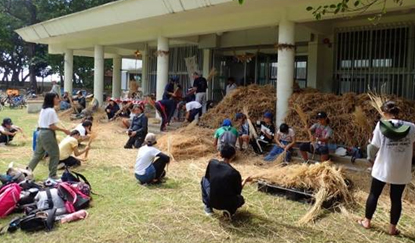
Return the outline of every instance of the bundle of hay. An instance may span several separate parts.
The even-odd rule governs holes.
[[[218,128],[224,119],[228,118],[234,120],[236,113],[242,112],[245,105],[249,113],[249,115],[253,122],[262,117],[262,115],[267,111],[271,111],[275,116],[276,106],[276,91],[274,87],[270,85],[261,86],[259,85],[250,85],[245,87],[239,87],[230,94],[224,97],[224,99],[217,105],[202,116],[199,122],[199,126],[210,128]]]
[[[293,107],[287,115],[286,122],[296,130],[297,140],[302,141],[308,141],[309,137],[302,121],[298,113],[294,108],[299,106],[304,112],[308,121],[309,126],[316,122],[315,116],[321,111],[327,112],[330,122],[330,126],[334,132],[333,143],[351,146],[357,146],[364,147],[369,139],[376,124],[381,117],[377,109],[373,106],[373,102],[367,94],[356,95],[355,93],[347,93],[340,96],[338,95],[322,93],[300,93],[298,94],[293,94],[290,100],[290,107]],[[386,96],[382,99],[394,100],[402,109],[401,119],[413,122],[415,121],[415,102],[401,98],[392,96]]]
[[[347,204],[351,203],[354,201],[351,193],[345,181],[346,177],[345,170],[340,167],[336,167],[332,166],[331,162],[325,162],[320,164],[308,165],[305,164],[282,167],[277,166],[270,169],[265,172],[253,176],[253,179],[265,181],[268,183],[278,185],[287,188],[294,188],[298,190],[302,190],[313,193],[315,198],[315,202],[313,206],[305,216],[299,220],[299,224],[307,223],[315,219],[319,214],[323,203],[332,199],[338,199]]]
[[[189,125],[189,127],[182,128],[164,135],[158,139],[157,143],[159,148],[163,151],[171,155],[174,159],[179,160],[184,160],[197,158],[204,157],[208,155],[214,154],[216,151],[213,145],[213,136],[214,132],[213,130]]]

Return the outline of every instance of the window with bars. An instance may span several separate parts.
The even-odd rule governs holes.
[[[338,93],[353,92],[360,93],[367,92],[368,88],[379,90],[383,87],[382,90],[391,94],[394,94],[415,100],[415,82],[414,51],[415,44],[414,39],[414,27],[411,25],[401,25],[393,27],[387,26],[373,27],[366,29],[358,29],[354,28],[348,29],[336,30],[336,42],[335,71],[336,83],[335,88]]]

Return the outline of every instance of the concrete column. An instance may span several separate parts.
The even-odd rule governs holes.
[[[103,105],[103,101],[104,81],[104,47],[100,45],[96,45],[94,48],[94,96],[98,101],[100,105]]]
[[[168,39],[164,37],[159,37],[158,40],[158,44],[157,48],[158,52],[157,57],[157,73],[156,94],[157,100],[161,100],[163,95],[164,89],[168,82],[168,67],[169,55],[166,53],[162,53],[165,52],[169,52]]]
[[[64,91],[67,91],[70,95],[72,94],[73,86],[73,50],[69,49],[68,48],[65,52],[64,57]]]
[[[309,42],[308,47],[308,52],[307,75],[307,87],[315,88],[323,92],[332,92],[333,82],[333,48],[331,44],[323,44],[323,40],[326,38],[333,40],[333,36],[324,36],[316,34],[313,42]]]
[[[146,44],[144,49],[142,52],[142,79],[141,77],[142,83],[142,87],[141,87],[143,95],[145,95],[149,93],[149,87],[148,72],[149,54],[148,45]]]
[[[117,56],[113,58],[113,68],[112,87],[112,97],[116,98],[120,98],[121,96],[121,72],[122,60],[121,56],[118,56],[117,54]]]
[[[204,49],[203,52],[203,77],[208,78],[210,72],[211,66],[211,50],[209,49]],[[211,99],[211,96],[209,96],[213,93],[212,86],[212,82],[208,80],[208,89],[206,94],[207,100]]]
[[[276,122],[278,126],[283,123],[286,116],[288,112],[288,101],[290,97],[293,92],[294,72],[294,68],[295,48],[285,48],[278,51],[278,63],[277,86],[277,111]],[[295,45],[295,23],[284,19],[279,23],[279,27],[278,44],[286,44]]]

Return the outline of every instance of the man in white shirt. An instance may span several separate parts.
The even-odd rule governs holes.
[[[80,135],[79,141],[81,142],[89,139],[91,133],[92,123],[91,121],[87,120],[85,120],[85,121],[76,126],[74,130],[75,130],[79,131]]]
[[[186,110],[186,120],[189,122],[191,122],[195,120],[195,119],[197,115],[199,119],[202,114],[202,105],[197,101],[193,101],[189,102],[182,108]]]
[[[226,95],[228,95],[234,90],[238,87],[237,86],[235,82],[235,79],[233,77],[229,77],[231,78],[228,78],[228,83],[226,87]]]

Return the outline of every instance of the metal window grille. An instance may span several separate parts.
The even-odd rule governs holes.
[[[368,87],[374,90],[381,90],[387,93],[405,97],[411,99],[415,99],[415,84],[414,49],[415,45],[414,38],[414,25],[410,23],[400,23],[391,25],[361,27],[341,29],[336,29],[335,69],[335,88],[337,93],[353,92],[360,93],[367,92]]]

